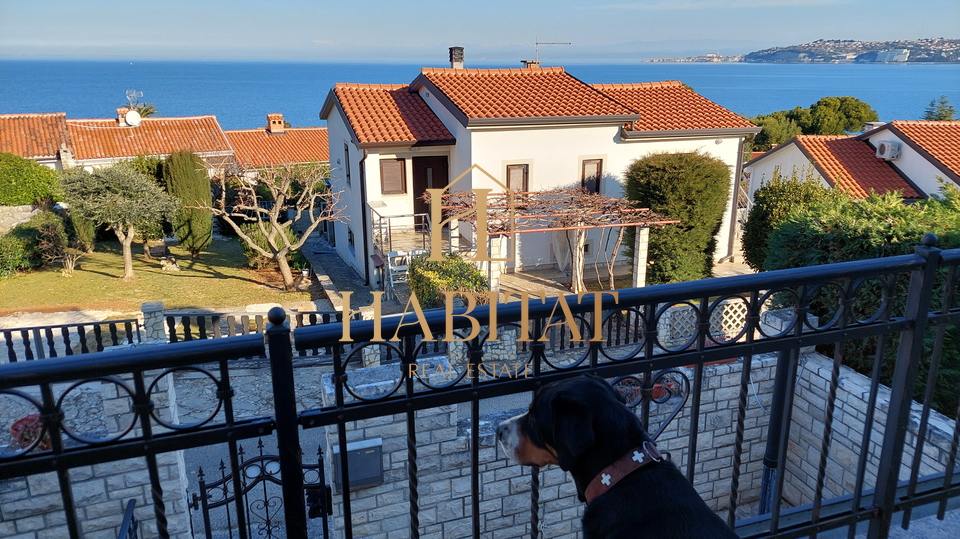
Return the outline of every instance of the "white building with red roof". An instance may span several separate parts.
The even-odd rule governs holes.
[[[898,190],[906,200],[925,198],[941,191],[940,179],[960,186],[960,121],[894,121],[886,124],[877,123],[870,125],[865,133],[858,136],[799,135],[746,163],[744,169],[750,178],[750,197],[764,183],[778,173],[783,177],[812,175],[826,186],[842,190],[856,197],[865,198],[872,191],[881,194]]]
[[[735,254],[735,178],[739,177],[744,141],[760,128],[675,81],[635,84],[587,85],[561,68],[463,69],[460,65],[448,69],[425,68],[409,85],[337,84],[329,93],[320,115],[328,124],[332,181],[350,215],[348,222],[337,225],[337,249],[341,257],[373,285],[379,284],[376,264],[383,254],[373,252],[375,217],[426,214],[428,205],[420,199],[426,188],[443,188],[475,164],[514,191],[536,191],[580,187],[618,198],[623,196],[622,177],[633,160],[657,152],[702,152],[724,160],[731,168],[731,187],[726,214],[718,238],[717,260]],[[521,234],[514,263],[508,265],[508,271],[564,265],[548,233]],[[475,170],[457,183],[455,191],[489,187],[496,192],[503,188]],[[587,239],[588,263],[604,255],[599,231],[593,230]]]

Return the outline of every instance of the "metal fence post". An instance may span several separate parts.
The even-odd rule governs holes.
[[[306,539],[307,533],[305,499],[302,471],[302,456],[299,435],[292,358],[291,330],[285,322],[286,315],[282,308],[274,307],[268,313],[269,325],[265,333],[265,337],[270,360],[277,435],[278,451],[282,481],[283,505],[288,539]]]
[[[914,391],[919,369],[935,280],[941,258],[940,250],[934,246],[939,242],[935,234],[925,234],[922,239],[922,245],[915,248],[915,253],[926,260],[925,265],[911,273],[905,312],[905,319],[913,322],[913,326],[902,333],[898,351],[880,456],[876,490],[873,503],[878,511],[878,517],[870,520],[868,539],[887,539],[895,508],[896,493]]]

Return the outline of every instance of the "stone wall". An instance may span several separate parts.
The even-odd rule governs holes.
[[[141,524],[141,533],[148,537],[157,535],[149,476],[144,457],[75,468],[69,472],[82,537],[89,539],[116,538],[128,499],[136,500],[136,515]],[[57,539],[68,536],[59,483],[54,472],[0,481],[0,537],[11,539]],[[108,438],[128,427],[133,419],[130,396],[115,384],[97,381],[80,385],[68,393],[61,408],[64,413],[64,423],[71,430],[89,439]],[[159,472],[170,536],[176,539],[190,538],[186,502],[184,498],[185,470],[181,452],[157,455]],[[3,426],[1,451],[14,451],[8,429],[12,421],[31,413],[36,413],[36,408],[20,399],[7,395],[0,398],[0,422]],[[179,421],[170,404],[176,398],[172,387],[165,378],[158,383],[153,399],[161,416],[168,421]],[[68,386],[58,383],[54,388],[54,395],[59,397]],[[68,447],[80,443],[63,436]],[[128,436],[141,436],[141,429],[134,429]],[[39,399],[39,391],[24,391]],[[159,373],[147,373],[148,382]],[[128,377],[124,381],[132,388],[133,380]]]
[[[833,361],[821,354],[806,354],[796,389],[786,475],[784,483],[784,498],[794,505],[812,503],[816,484]],[[841,370],[834,415],[834,423],[826,470],[824,498],[853,493],[856,484],[857,460],[864,453],[862,442],[871,382],[869,378],[844,366]],[[920,476],[944,471],[948,460],[955,422],[931,409],[927,437],[924,446],[920,469]],[[865,480],[868,489],[875,485],[882,439],[889,407],[890,389],[880,385],[874,416]],[[899,476],[900,480],[908,479],[915,452],[922,406],[914,401],[912,408]]]
[[[26,222],[40,211],[29,204],[22,206],[0,206],[0,235],[5,234],[11,230],[19,224]]]
[[[471,534],[470,422],[469,409],[464,405],[418,411],[416,415],[421,532],[424,538],[460,537]],[[379,438],[382,442],[384,483],[351,491],[351,505],[354,533],[365,537],[391,539],[409,536],[406,415],[399,414],[386,417],[346,423],[348,443]],[[743,363],[734,361],[705,367],[698,440],[695,487],[714,511],[728,508],[736,422],[736,404]],[[499,539],[529,537],[531,468],[511,464],[494,443],[494,426],[500,421],[524,410],[512,409],[482,415],[479,452],[481,529]],[[563,470],[550,466],[540,471],[540,518],[546,538],[577,538],[583,509],[572,481]],[[747,414],[742,466],[740,503],[758,500],[767,417],[750,397]],[[689,404],[665,429],[658,442],[661,449],[672,452],[672,460],[685,470],[690,422]],[[352,372],[348,383],[363,396],[374,397],[393,387],[399,370],[397,364],[364,369],[362,377]],[[751,375],[762,403],[769,408],[775,357],[755,358]],[[668,399],[666,403],[651,406],[651,430],[655,430],[680,400]],[[323,379],[325,405],[334,404],[334,389],[329,376]],[[338,444],[337,427],[327,427],[328,456]],[[344,527],[342,505],[335,496],[335,531]],[[512,398],[517,405],[524,406],[530,401],[527,394]],[[429,368],[422,372],[438,372]]]

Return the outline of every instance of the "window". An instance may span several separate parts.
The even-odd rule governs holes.
[[[385,195],[392,194],[406,194],[405,159],[380,159],[381,193]]]
[[[350,161],[349,148],[347,144],[348,143],[344,143],[344,162],[345,178],[347,185],[351,185],[351,174]]]
[[[581,185],[588,193],[600,193],[600,182],[602,174],[602,159],[586,159],[582,161],[582,170]]]
[[[528,177],[529,169],[529,164],[515,164],[513,165],[507,165],[507,185],[510,190],[516,192],[525,192],[529,191]]]

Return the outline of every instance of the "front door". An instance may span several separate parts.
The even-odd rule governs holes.
[[[422,198],[426,189],[438,189],[446,187],[449,183],[447,157],[442,155],[433,157],[413,157],[413,178],[414,214],[425,214],[429,212],[429,206]]]

